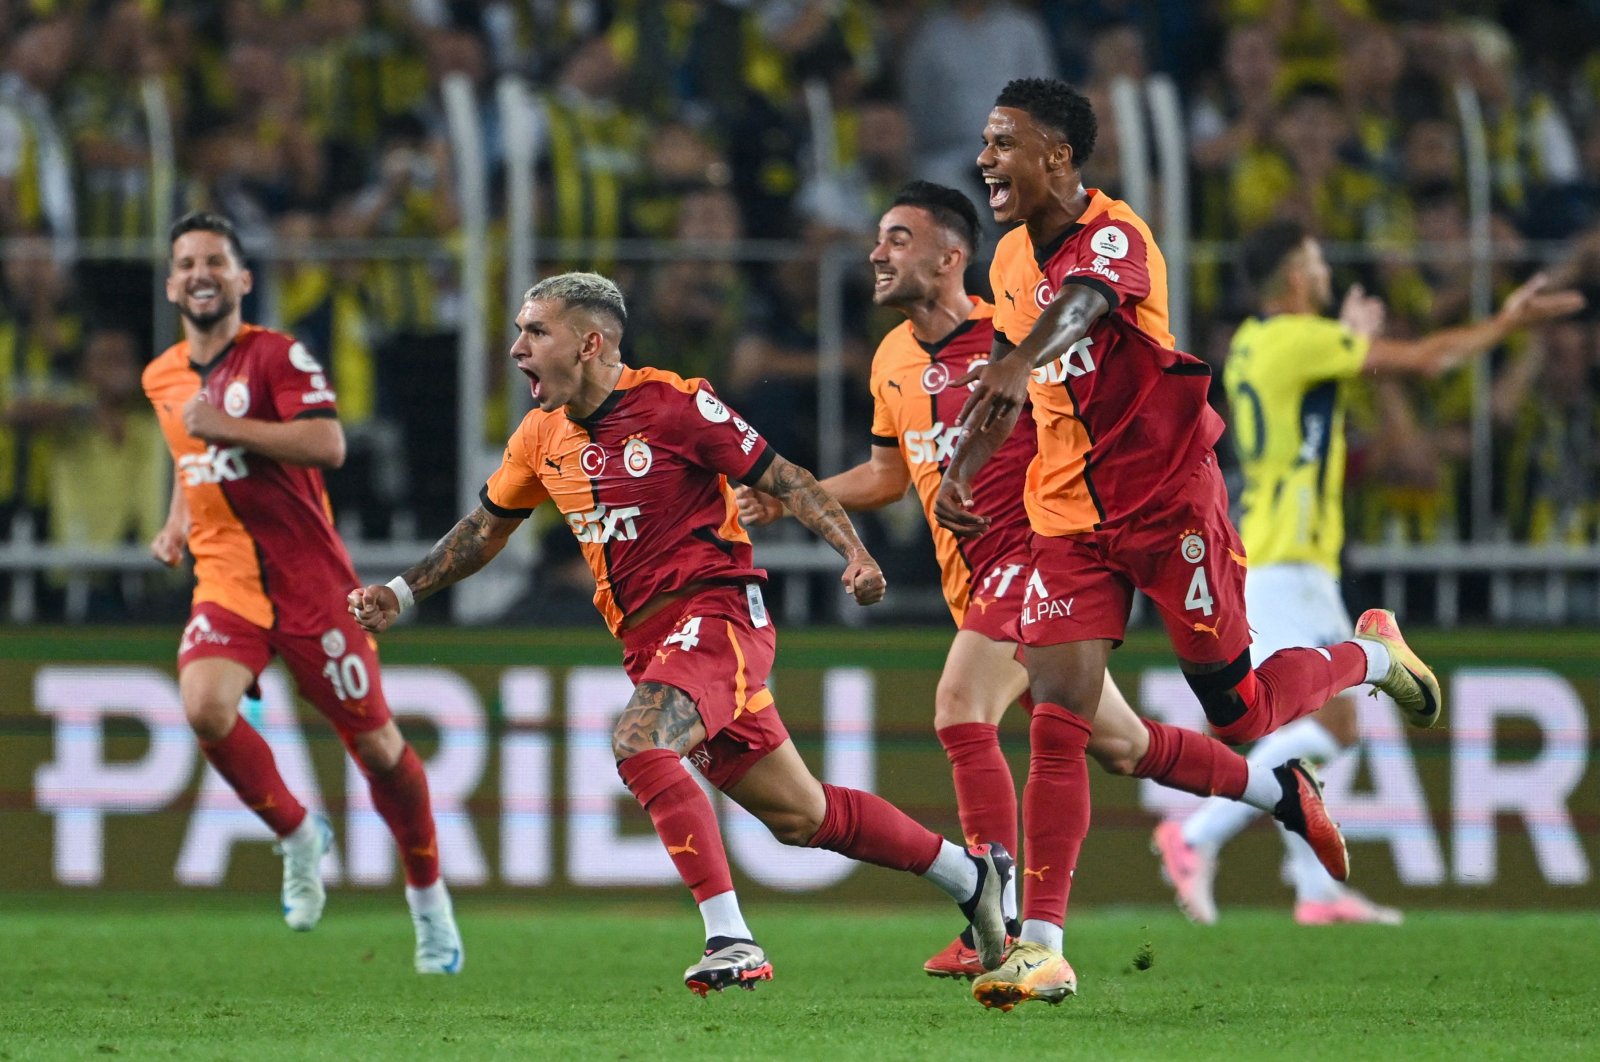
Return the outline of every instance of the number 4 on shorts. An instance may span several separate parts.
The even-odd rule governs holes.
[[[676,645],[689,652],[698,644],[701,621],[701,617],[692,617],[684,621],[676,631],[664,640],[664,645]]]
[[[1214,600],[1210,593],[1204,567],[1196,566],[1184,602],[1184,607],[1189,610],[1199,609],[1207,617],[1212,616]]]

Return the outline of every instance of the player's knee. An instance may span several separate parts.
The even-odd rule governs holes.
[[[975,689],[965,683],[941,681],[936,691],[935,714],[935,729],[966,723],[998,723],[1005,709],[1005,704],[995,704],[995,695]]]
[[[1212,670],[1193,672],[1185,669],[1184,676],[1199,701],[1206,718],[1221,740],[1233,744],[1254,739],[1255,735],[1233,726],[1250,711],[1251,706],[1240,692],[1240,685],[1254,682],[1249,655],[1246,650],[1229,663]]]
[[[1093,719],[1096,714],[1103,686],[1103,674],[1097,673],[1092,675],[1077,678],[1053,674],[1030,675],[1030,691],[1036,704],[1051,703],[1056,704],[1086,719]]]
[[[226,737],[233,728],[238,717],[238,705],[229,703],[218,697],[207,693],[185,698],[183,707],[187,721],[198,739],[205,742],[219,741]]]
[[[345,742],[348,749],[364,770],[370,774],[383,774],[393,769],[403,755],[405,742],[392,722],[379,729],[349,736]]]
[[[612,737],[613,756],[619,764],[630,757],[662,746],[655,741],[655,729],[647,725],[642,713],[628,708],[618,718]]]
[[[1097,734],[1092,738],[1087,750],[1090,756],[1108,773],[1121,776],[1130,776],[1134,774],[1141,757],[1131,741],[1119,736],[1110,736],[1103,738]]]
[[[821,819],[800,809],[774,809],[762,813],[759,817],[775,838],[785,845],[794,846],[806,846],[822,827]]]

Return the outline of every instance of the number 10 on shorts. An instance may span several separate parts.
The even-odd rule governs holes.
[[[359,701],[369,693],[370,683],[366,667],[361,657],[354,653],[350,653],[341,658],[328,660],[322,672],[323,676],[327,678],[337,698],[342,702]]]

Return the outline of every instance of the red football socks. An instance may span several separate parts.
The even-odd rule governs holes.
[[[226,736],[215,742],[200,741],[200,748],[207,759],[230,785],[247,807],[266,823],[278,837],[285,837],[297,829],[307,814],[306,809],[288,789],[277,768],[271,749],[257,731],[241,717]]]
[[[940,851],[944,839],[916,822],[895,806],[872,793],[822,783],[827,805],[823,822],[807,845],[838,852],[855,860],[922,875],[928,871]]]
[[[629,756],[618,765],[619,775],[651,818],[656,831],[680,875],[698,903],[733,889],[731,874],[713,806],[680,761],[679,755],[668,749],[652,749]]]
[[[1149,736],[1149,746],[1145,755],[1134,768],[1133,776],[1150,779],[1164,786],[1204,797],[1215,796],[1237,799],[1244,794],[1250,768],[1244,757],[1214,738],[1187,729],[1142,719]]]
[[[1277,651],[1250,673],[1234,688],[1246,706],[1246,713],[1230,724],[1213,727],[1218,737],[1229,744],[1238,744],[1255,740],[1301,717],[1321,708],[1335,695],[1365,680],[1368,659],[1362,647],[1350,641],[1322,648],[1294,648]]]
[[[1059,925],[1063,923],[1076,862],[1090,824],[1090,793],[1085,754],[1092,730],[1090,722],[1057,704],[1042,701],[1036,705],[1030,721],[1030,770],[1023,797],[1023,824],[1026,864],[1022,874],[1024,920],[1035,919]]]
[[[396,841],[405,870],[407,885],[420,888],[432,885],[439,877],[439,854],[427,778],[421,760],[408,744],[397,762],[388,772],[377,774],[364,771],[374,806],[389,828]]]
[[[1010,853],[1017,853],[1017,799],[1011,771],[1000,747],[997,725],[978,722],[952,724],[935,731],[951,763],[960,824],[967,846],[985,842],[999,842]]]

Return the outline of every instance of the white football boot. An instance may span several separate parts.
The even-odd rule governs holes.
[[[326,900],[326,891],[320,875],[321,858],[332,848],[333,836],[331,825],[323,815],[309,812],[299,827],[274,845],[274,851],[285,859],[281,896],[284,920],[289,927],[297,931],[309,931],[317,925],[323,913]]]
[[[418,974],[458,974],[464,965],[464,951],[461,938],[453,914],[453,906],[444,883],[441,879],[433,885],[422,889],[407,886],[406,894],[416,935],[414,965]]]

